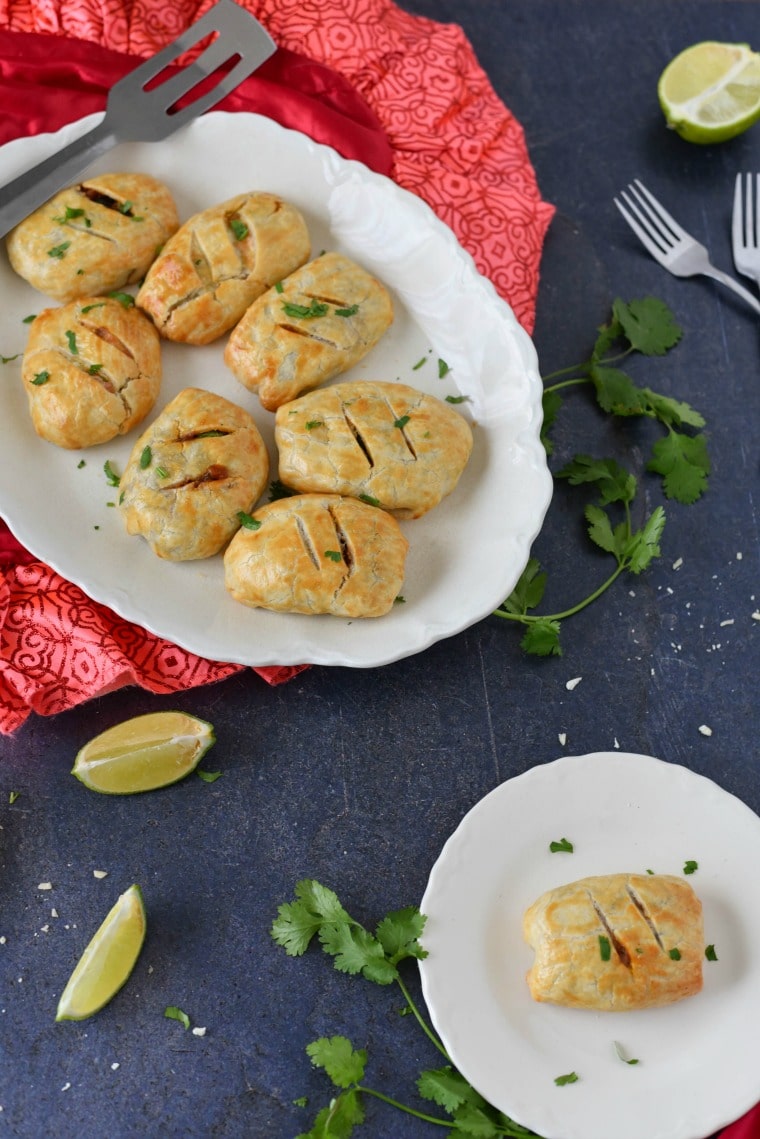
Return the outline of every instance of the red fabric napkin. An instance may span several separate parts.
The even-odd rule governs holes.
[[[281,50],[220,106],[226,110],[256,110],[333,147],[345,157],[358,159],[422,197],[452,229],[528,330],[532,332],[542,242],[554,210],[540,196],[520,125],[497,98],[460,28],[407,15],[388,0],[320,0],[320,5],[306,5],[300,0],[243,0],[269,30]],[[237,671],[239,666],[203,660],[117,617],[23,549],[0,522],[0,732],[13,732],[31,713],[54,714],[130,682],[164,694],[215,681]],[[0,142],[50,129],[104,107],[107,88],[140,60],[160,49],[211,6],[211,0],[108,0],[0,0]],[[287,680],[306,665],[255,670],[271,684]]]

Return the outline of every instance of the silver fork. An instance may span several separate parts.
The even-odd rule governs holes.
[[[614,201],[619,211],[647,250],[656,261],[674,275],[680,277],[703,275],[718,281],[743,298],[755,312],[760,313],[760,302],[749,291],[727,274],[712,265],[706,248],[687,233],[661,205],[639,180],[635,180]]]
[[[738,174],[736,178],[732,219],[732,236],[733,256],[736,270],[760,283],[760,176]]]

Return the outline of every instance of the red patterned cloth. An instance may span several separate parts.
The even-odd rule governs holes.
[[[228,110],[257,110],[334,147],[346,157],[358,158],[424,199],[451,228],[530,333],[533,327],[541,247],[554,209],[541,198],[520,125],[498,99],[460,28],[410,16],[385,0],[243,0],[282,49],[221,106]],[[128,683],[164,694],[216,681],[238,670],[238,666],[203,660],[117,617],[22,549],[0,521],[0,732],[14,731],[31,713],[53,714]],[[210,0],[0,0],[0,141],[56,128],[104,106],[107,88],[138,61],[165,46],[212,5]],[[307,666],[255,670],[269,683],[280,683]]]

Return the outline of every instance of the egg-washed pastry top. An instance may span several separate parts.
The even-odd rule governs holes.
[[[235,534],[224,555],[225,585],[235,599],[247,606],[312,615],[325,614],[354,618],[382,616],[391,609],[402,587],[408,543],[395,519],[385,512],[349,497],[313,494],[279,499],[256,510],[252,518]]]
[[[334,252],[327,252],[305,265],[253,303],[232,333],[225,350],[225,362],[240,382],[250,390],[256,391],[263,406],[272,411],[301,394],[343,373],[364,357],[377,343],[393,322],[393,308],[390,295],[383,284],[349,258]]]
[[[269,468],[268,452],[251,414],[225,398],[204,390],[189,387],[178,394],[136,441],[119,485],[119,505],[128,533],[143,536],[158,556],[175,562],[211,557],[223,548],[240,525],[240,515],[249,512],[266,485]]]
[[[473,438],[471,428],[463,416],[442,400],[400,383],[359,381],[339,383],[307,394],[277,409],[274,433],[279,454],[279,480],[299,492],[330,492],[351,495],[370,501],[401,518],[417,518],[439,503],[457,484],[471,453]]]
[[[275,194],[250,191],[198,212],[185,222],[163,249],[148,273],[136,299],[138,305],[150,315],[162,335],[171,340],[195,344],[208,344],[231,328],[255,299],[306,261],[310,254],[310,239],[304,218],[296,208]]]
[[[535,962],[526,976],[531,995],[536,1000],[577,1008],[614,1011],[625,1011],[669,1004],[699,992],[702,986],[702,965],[705,951],[701,902],[688,882],[676,876],[622,873],[584,878],[546,892],[527,909],[523,923],[524,936],[535,952]]]
[[[90,177],[61,191],[12,230],[7,239],[7,250],[11,265],[17,273],[45,295],[61,301],[108,293],[141,280],[163,244],[176,230],[179,224],[174,200],[168,188],[152,176],[136,173],[109,173]]]
[[[113,298],[98,296],[70,302],[62,307],[43,310],[32,322],[22,364],[22,377],[35,430],[42,438],[63,448],[85,448],[106,442],[138,425],[152,409],[160,389],[162,371],[159,337],[151,323],[141,313]]]

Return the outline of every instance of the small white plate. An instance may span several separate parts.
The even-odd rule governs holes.
[[[433,869],[420,908],[428,917],[422,941],[430,956],[420,963],[423,992],[435,1027],[454,1065],[492,1105],[547,1139],[705,1139],[760,1101],[757,1041],[760,1000],[760,911],[757,869],[760,864],[760,820],[746,805],[700,775],[651,757],[615,752],[558,759],[499,785],[468,813],[444,847]],[[533,954],[522,938],[522,914],[547,889],[590,875],[632,871],[682,874],[686,860],[697,860],[699,869],[688,879],[703,902],[706,942],[714,944],[718,960],[704,963],[704,988],[700,994],[663,1008],[622,1013],[599,1013],[532,1002],[524,979]],[[549,843],[565,838],[574,844],[574,853],[549,853]],[[579,1080],[559,1087],[554,1078],[575,1071]],[[614,1041],[639,1064],[627,1065],[616,1054]]]
[[[533,343],[451,232],[420,199],[381,176],[259,115],[212,112],[161,144],[123,144],[95,163],[92,169],[145,171],[165,181],[174,193],[181,218],[245,190],[262,189],[280,193],[304,212],[315,255],[325,247],[341,250],[377,274],[393,292],[396,318],[390,331],[364,361],[341,379],[398,379],[441,397],[461,393],[469,399],[456,408],[476,423],[474,454],[455,492],[425,517],[402,525],[411,543],[401,603],[382,619],[359,621],[274,613],[242,607],[225,592],[221,557],[181,564],[159,560],[142,540],[126,534],[102,470],[106,459],[120,473],[139,432],[182,387],[195,386],[219,393],[245,407],[255,417],[268,446],[276,478],[273,419],[222,364],[223,340],[203,348],[163,343],[164,380],[155,412],[128,436],[83,452],[62,451],[34,435],[19,374],[20,360],[2,367],[0,511],[20,541],[64,576],[122,616],[204,657],[249,665],[312,663],[372,667],[415,653],[487,616],[513,591],[551,498],[551,481],[540,437],[542,388]],[[27,339],[23,318],[52,304],[23,282],[0,255],[0,351],[5,357],[22,351]],[[6,181],[102,117],[92,116],[57,133],[13,141],[0,150],[0,181]],[[442,380],[437,373],[440,357],[452,369]]]

